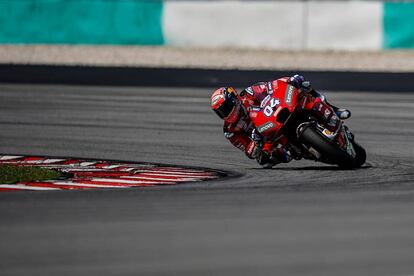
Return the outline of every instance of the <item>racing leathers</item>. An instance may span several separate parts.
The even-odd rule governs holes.
[[[274,148],[274,143],[266,140],[261,134],[257,132],[253,123],[250,117],[260,110],[262,101],[270,94],[273,93],[272,83],[279,81],[287,81],[287,77],[283,79],[276,80],[269,82],[260,82],[248,87],[239,94],[240,105],[241,104],[237,119],[231,118],[224,121],[223,131],[226,138],[236,147],[245,152],[246,156],[251,159],[256,159],[259,164],[265,167],[270,167],[281,162],[289,162],[291,159],[289,152],[280,144],[278,148]]]
[[[292,158],[299,159],[302,157],[290,151],[287,147],[287,138],[283,136],[277,140],[277,144],[263,136],[256,130],[251,118],[263,108],[269,95],[272,94],[274,89],[278,86],[278,82],[287,82],[297,88],[302,92],[311,94],[313,100],[307,103],[305,108],[323,114],[327,110],[332,110],[333,107],[326,102],[325,97],[309,87],[311,85],[304,81],[303,77],[296,75],[290,78],[286,77],[267,82],[259,82],[244,89],[238,96],[240,101],[239,112],[235,113],[236,118],[225,118],[223,128],[224,136],[236,147],[243,151],[249,159],[256,159],[259,164],[266,168],[270,168],[275,165],[282,162],[286,163],[292,160]],[[326,119],[332,124],[336,125],[340,121],[333,111],[330,117]]]

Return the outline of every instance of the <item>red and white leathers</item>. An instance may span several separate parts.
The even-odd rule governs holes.
[[[255,127],[252,122],[251,116],[260,109],[261,102],[265,99],[267,95],[273,93],[272,83],[277,83],[277,81],[288,81],[287,77],[282,79],[276,80],[269,82],[260,82],[246,88],[238,96],[240,101],[240,105],[237,112],[233,114],[224,120],[223,132],[226,138],[236,147],[244,151],[247,157],[253,159],[255,158],[259,160],[260,156],[263,151],[270,151],[273,144],[267,143],[263,143],[253,139],[256,134],[255,131]]]
[[[267,82],[260,82],[246,88],[237,95],[240,103],[236,108],[236,112],[232,112],[224,121],[223,131],[226,138],[236,147],[245,152],[246,156],[251,159],[256,159],[262,166],[271,161],[274,164],[281,162],[289,162],[291,159],[289,152],[284,147],[288,141],[283,137],[278,140],[278,145],[275,145],[273,141],[266,141],[265,137],[261,137],[265,139],[253,139],[258,135],[253,124],[251,119],[260,109],[263,101],[270,94],[272,94],[274,89],[278,86],[278,82],[289,82],[289,77],[282,78]],[[332,109],[326,104],[323,95],[317,94],[312,97],[307,97],[307,102],[304,109],[312,110],[325,116],[328,121],[336,121],[334,112],[330,112]],[[268,160],[271,156],[272,161]],[[328,109],[330,113],[328,115]]]

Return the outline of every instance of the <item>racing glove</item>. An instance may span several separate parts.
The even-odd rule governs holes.
[[[311,84],[310,82],[305,80],[304,76],[296,74],[296,75],[293,76],[289,78],[288,83],[298,89],[302,89],[307,92],[311,91],[312,89]]]
[[[287,163],[291,161],[292,159],[292,157],[289,151],[282,147],[276,149],[272,152],[271,159],[278,163]]]
[[[253,129],[253,130],[250,136],[252,140],[260,144],[262,142],[263,138],[261,134],[256,131],[256,129]]]

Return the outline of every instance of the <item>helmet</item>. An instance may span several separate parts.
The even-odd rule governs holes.
[[[211,97],[211,106],[213,110],[221,119],[228,120],[234,117],[234,121],[238,117],[237,114],[240,107],[240,101],[237,94],[236,90],[232,87],[221,87],[214,92]]]

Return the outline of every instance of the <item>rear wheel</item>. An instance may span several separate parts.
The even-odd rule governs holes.
[[[321,154],[321,161],[331,164],[335,164],[342,168],[353,168],[361,166],[362,164],[358,166],[353,158],[349,154],[342,150],[336,145],[329,141],[320,134],[310,126],[307,126],[302,132],[299,138],[305,146],[311,147]]]

